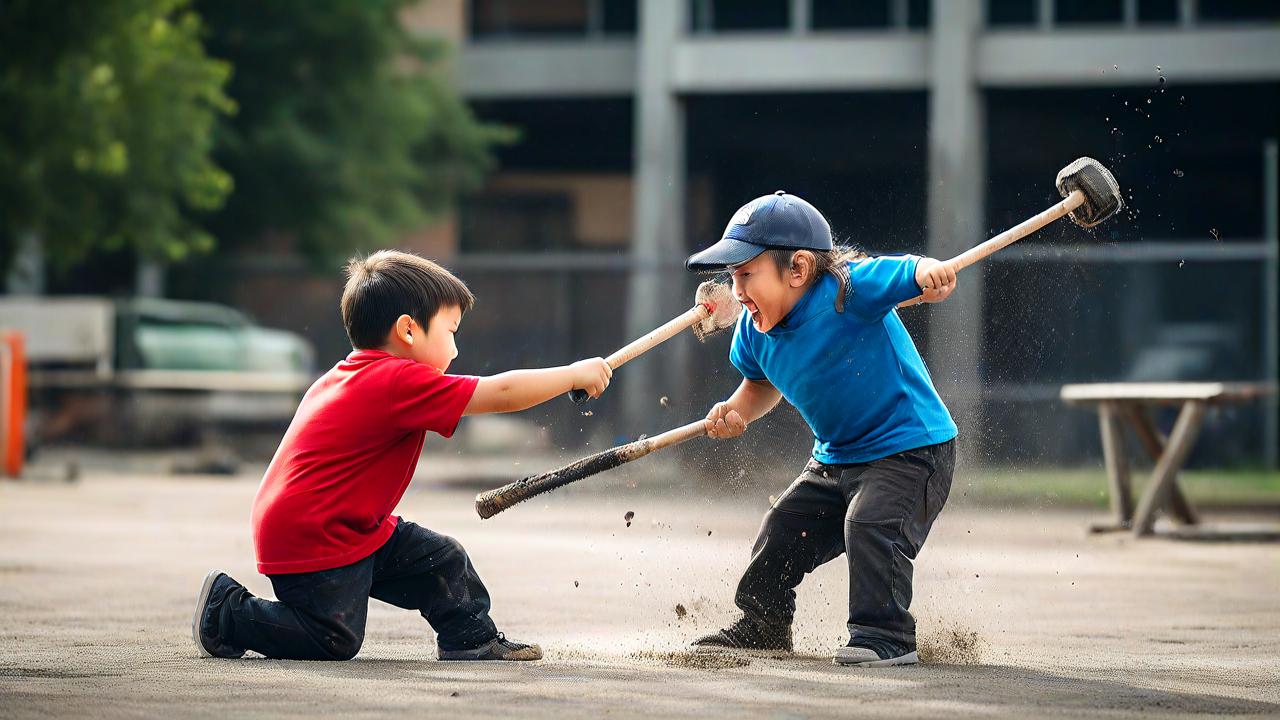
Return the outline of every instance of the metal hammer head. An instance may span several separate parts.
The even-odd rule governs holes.
[[[1080,190],[1085,198],[1085,202],[1070,213],[1071,220],[1084,228],[1092,227],[1111,217],[1124,206],[1119,186],[1113,175],[1100,162],[1088,157],[1081,157],[1062,169],[1057,175],[1056,186],[1062,197],[1066,197],[1074,190]]]
[[[717,330],[732,326],[740,314],[741,306],[733,294],[732,288],[728,284],[711,281],[704,281],[698,286],[695,297],[695,302],[708,308],[711,314],[700,323],[694,326],[695,334],[701,339]]]

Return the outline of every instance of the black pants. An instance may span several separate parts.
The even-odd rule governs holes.
[[[436,632],[439,649],[446,650],[468,649],[484,643],[498,634],[488,615],[491,599],[464,550],[458,541],[401,519],[387,542],[372,555],[354,564],[318,572],[269,576],[279,601],[258,598],[242,587],[232,590],[222,605],[219,618],[219,636],[227,644],[279,659],[344,660],[354,657],[363,643],[369,597],[400,607],[419,611]]]
[[[736,603],[753,621],[766,626],[789,627],[795,614],[795,589],[806,574],[843,553],[847,556],[849,571],[849,607],[848,628],[852,639],[867,638],[915,647],[915,621],[909,611],[912,594],[912,564],[947,499],[954,468],[954,440],[940,444],[914,449],[864,464],[824,465],[812,460],[765,516],[747,569],[737,589]]]

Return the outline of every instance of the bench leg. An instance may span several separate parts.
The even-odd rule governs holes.
[[[1165,451],[1166,440],[1156,427],[1149,413],[1144,406],[1137,404],[1126,404],[1125,409],[1140,441],[1153,461],[1158,461]],[[1179,486],[1175,475],[1169,494],[1169,509],[1178,520],[1185,524],[1193,525],[1199,523],[1199,517]]]
[[[1200,430],[1206,411],[1206,404],[1202,401],[1188,401],[1182,407],[1164,450],[1157,461],[1150,481],[1137,509],[1133,527],[1136,536],[1152,535],[1156,512],[1169,501],[1169,494],[1174,486],[1177,472],[1185,462]]]
[[[1125,446],[1119,406],[1111,402],[1103,402],[1098,407],[1099,420],[1105,464],[1110,487],[1110,508],[1115,520],[1117,529],[1129,529],[1132,520],[1134,510],[1131,490],[1130,467]]]

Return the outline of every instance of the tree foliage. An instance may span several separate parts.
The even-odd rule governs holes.
[[[212,161],[213,129],[218,118],[233,112],[234,104],[222,90],[231,73],[229,63],[206,56],[201,42],[202,24],[186,0],[94,0],[90,2],[48,2],[44,0],[3,0],[0,4],[0,198],[0,237],[9,251],[22,233],[36,233],[53,265],[63,267],[86,258],[94,251],[130,248],[147,257],[172,260],[212,248],[212,236],[192,219],[196,213],[218,209],[232,188],[232,178]]]
[[[270,232],[292,237],[297,248],[314,261],[325,263],[358,247],[372,247],[392,241],[398,232],[422,224],[433,212],[449,205],[458,192],[475,186],[490,163],[489,147],[506,137],[506,130],[478,123],[442,72],[446,47],[439,41],[414,37],[403,27],[398,15],[409,0],[199,0],[196,6],[209,25],[208,50],[237,67],[228,89],[241,111],[219,128],[215,158],[235,176],[237,191],[208,225],[223,241],[244,246]]]

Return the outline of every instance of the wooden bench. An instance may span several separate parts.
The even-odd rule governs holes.
[[[1137,536],[1153,535],[1157,512],[1166,510],[1184,525],[1196,527],[1200,522],[1199,516],[1178,485],[1177,475],[1184,465],[1200,431],[1208,406],[1246,402],[1275,392],[1274,386],[1264,383],[1175,382],[1171,383],[1112,383],[1063,385],[1059,396],[1069,404],[1097,407],[1105,462],[1110,488],[1110,506],[1114,522],[1093,526],[1092,531],[1130,530]],[[1135,508],[1131,491],[1130,468],[1123,435],[1123,425],[1127,422],[1134,430],[1142,446],[1156,463],[1149,481]],[[1166,439],[1153,422],[1150,411],[1152,406],[1182,406],[1171,432]]]

